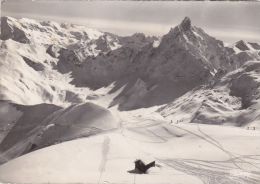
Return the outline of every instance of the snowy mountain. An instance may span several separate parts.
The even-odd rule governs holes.
[[[202,29],[192,26],[190,19],[186,17],[181,24],[172,29],[160,39],[153,37],[147,37],[141,33],[126,37],[122,37],[86,28],[81,26],[51,22],[39,22],[27,19],[16,19],[8,17],[2,17],[1,56],[5,62],[3,72],[15,71],[11,78],[6,80],[6,84],[1,84],[2,99],[24,104],[34,104],[43,102],[59,104],[72,100],[66,99],[66,92],[77,96],[78,101],[84,101],[85,95],[79,92],[87,88],[96,89],[115,83],[114,91],[122,87],[127,86],[112,102],[111,106],[118,104],[120,109],[125,110],[164,104],[172,101],[197,86],[203,84],[212,78],[218,70],[233,71],[249,60],[260,58],[257,52],[257,43],[249,47],[252,50],[238,51],[239,43],[231,48],[225,47],[222,41],[217,40],[205,33]],[[15,87],[9,87],[13,82],[12,77],[24,72],[22,79],[18,76],[16,82],[20,84]],[[25,93],[29,93],[35,96],[35,100],[27,99],[28,95],[19,95]],[[74,84],[78,87],[84,87],[84,89],[74,88]],[[29,81],[35,85],[26,85]],[[15,61],[16,65],[8,66]],[[56,83],[61,83],[58,88]],[[57,81],[52,78],[59,78]],[[11,76],[6,73],[6,77]],[[32,77],[37,79],[32,81]]]
[[[202,86],[193,89],[173,102],[162,107],[157,111],[170,120],[174,119],[179,122],[198,123],[212,124],[240,126],[259,127],[259,119],[260,115],[259,108],[260,103],[259,99],[260,87],[259,69],[260,59],[258,55],[259,51],[259,44],[255,43],[247,43],[243,41],[236,42],[231,49],[235,52],[230,56],[237,62],[238,66],[234,66],[238,69],[229,72],[220,68],[213,78]]]
[[[260,45],[258,43],[246,42],[242,40],[240,40],[231,46],[231,50],[232,49],[234,53],[233,56],[234,60],[236,60],[242,64],[249,60],[259,60],[260,58],[260,52],[259,54],[260,49]]]
[[[1,46],[1,59],[4,63],[1,68],[1,72],[3,76],[1,84],[1,99],[10,100],[16,103],[26,104],[49,103],[64,103],[67,93],[72,94],[68,96],[78,96],[80,90],[69,84],[71,80],[82,83],[86,86],[85,78],[99,78],[105,78],[107,72],[104,70],[109,70],[111,66],[107,66],[103,60],[99,62],[92,61],[97,57],[102,59],[104,53],[109,55],[109,51],[116,50],[117,54],[118,60],[123,60],[119,57],[127,57],[133,52],[131,48],[142,46],[146,43],[146,37],[141,34],[136,34],[130,37],[118,37],[109,33],[104,33],[80,26],[65,24],[60,24],[53,22],[39,22],[28,19],[16,19],[8,17],[1,18],[2,23]],[[83,62],[91,68],[80,69]],[[126,65],[122,62],[117,67],[119,70]],[[126,49],[120,49],[122,43],[126,45]],[[91,73],[101,73],[96,77]],[[147,38],[151,43],[154,38]],[[85,89],[80,89],[86,94]],[[95,62],[97,66],[92,66]],[[69,72],[71,72],[72,78],[70,76]],[[114,74],[117,76],[120,74]],[[85,71],[90,70],[91,72]]]
[[[145,122],[150,121],[161,123],[162,121],[222,125],[260,128],[259,94],[260,79],[259,75],[260,65],[260,44],[239,41],[229,46],[205,33],[202,29],[192,25],[191,20],[187,17],[178,25],[160,38],[147,36],[141,33],[137,33],[130,36],[121,36],[92,29],[83,26],[47,21],[39,21],[28,19],[17,19],[10,17],[1,17],[0,58],[0,71],[1,75],[0,88],[0,162],[2,163],[31,151],[62,142],[93,135],[98,135],[119,129],[125,126],[146,126]]]
[[[219,79],[216,79],[204,86],[196,88],[182,96],[173,102],[162,107],[157,111],[169,119],[174,119],[179,122],[195,123],[216,124],[222,125],[224,124],[236,126],[243,126],[260,127],[259,120],[260,115],[259,108],[260,103],[259,99],[260,85],[259,71],[260,61],[252,61],[246,63],[240,68],[232,72],[228,73]]]

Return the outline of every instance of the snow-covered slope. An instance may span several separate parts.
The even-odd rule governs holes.
[[[260,182],[259,171],[259,141],[260,135],[258,131],[245,130],[229,127],[201,125],[183,125],[171,126],[160,122],[148,120],[145,124],[139,125],[140,120],[134,124],[132,123],[116,131],[96,136],[68,142],[53,146],[30,153],[0,166],[0,181],[7,183],[113,183],[119,183],[123,184],[136,183],[151,183],[157,184],[168,183],[191,184],[217,184],[221,183],[232,184],[257,184]],[[131,174],[126,171],[133,170],[135,159],[143,159],[146,163],[155,160],[157,166],[150,169],[148,174]]]
[[[249,61],[240,68],[232,72],[228,73],[220,78],[216,78],[204,86],[194,89],[173,102],[162,107],[157,111],[170,120],[174,120],[174,122],[188,122],[195,123],[218,124],[224,124],[248,127],[248,126],[258,128],[260,127],[260,87],[260,61]]]
[[[0,67],[1,76],[0,91],[0,96],[1,100],[9,100],[15,103],[33,105],[31,104],[48,103],[53,103],[59,105],[64,105],[67,103],[81,102],[85,95],[83,93],[87,94],[89,89],[80,89],[70,84],[71,78],[69,74],[63,75],[52,68],[52,66],[56,61],[49,56],[41,45],[37,45],[21,44],[12,40],[8,40],[6,41],[0,41],[1,47],[0,56],[1,60]]]
[[[118,127],[118,120],[107,110],[99,106],[89,103],[74,105],[62,109],[61,107],[49,104],[41,104],[32,106],[28,106],[9,104],[9,108],[4,115],[7,115],[14,112],[14,109],[21,114],[13,121],[14,125],[10,131],[0,144],[0,162],[2,163],[16,157],[34,150],[61,142],[105,132],[105,131],[113,129]]]
[[[232,53],[231,58],[232,56],[233,60],[237,62],[239,64],[235,67],[238,68],[247,61],[252,60],[260,60],[260,46],[258,43],[246,42],[242,40],[239,41],[235,43],[230,46],[230,52]]]
[[[86,87],[94,87],[102,85],[112,82],[122,75],[119,74],[126,72],[121,68],[125,68],[129,65],[125,60],[131,60],[131,55],[147,43],[152,43],[155,38],[151,37],[146,37],[142,34],[137,34],[127,37],[121,37],[108,33],[106,33],[80,26],[68,24],[60,24],[53,22],[40,22],[29,19],[17,19],[9,17],[1,17],[1,27],[2,31],[0,44],[1,48],[0,54],[1,64],[0,68],[3,78],[1,78],[1,100],[10,100],[16,103],[25,104],[49,103],[60,104],[73,101],[79,102],[86,98],[88,92],[87,88],[83,89],[76,88],[70,83]],[[75,98],[66,100],[67,92],[69,96],[75,96]],[[116,62],[112,67],[109,62]],[[114,49],[115,53],[108,57]],[[82,62],[87,67],[82,67]],[[113,67],[117,71],[111,71]],[[107,72],[112,75],[107,76]],[[123,45],[124,49],[120,49]]]
[[[53,22],[40,22],[29,19],[16,19],[9,17],[1,17],[1,49],[0,53],[1,63],[0,69],[1,71],[1,99],[10,100],[16,103],[25,104],[49,103],[60,104],[68,102],[80,102],[86,96],[79,97],[82,90],[86,94],[88,89],[77,89],[73,86],[69,84],[73,78],[71,78],[69,73],[65,75],[61,74],[55,70],[60,52],[69,59],[73,58],[73,54],[80,59],[97,55],[101,52],[105,52],[120,47],[118,43],[117,38],[101,32],[81,26],[66,24],[60,24]],[[108,44],[106,50],[102,49],[103,42],[99,40],[102,40]]]
[[[20,19],[16,19],[11,17],[1,17],[1,39],[6,40],[11,39],[18,42],[26,44],[27,43],[31,44],[35,43],[39,44],[52,45],[52,44],[66,46],[77,43],[82,39],[92,41],[96,40],[100,37],[104,35],[102,32],[82,26],[75,25],[62,23],[62,24],[50,21],[38,21],[31,19],[24,18]]]

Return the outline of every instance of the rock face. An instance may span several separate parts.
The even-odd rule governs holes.
[[[180,27],[183,31],[186,31],[191,29],[191,21],[189,17],[185,17],[183,21],[181,22]]]
[[[51,56],[55,58],[58,58],[59,57],[59,53],[61,48],[58,46],[54,45],[51,45],[47,48],[46,52]]]
[[[237,42],[230,48],[231,50],[231,57],[235,62],[236,60],[235,64],[239,64],[235,67],[238,68],[244,64],[248,61],[253,60],[260,60],[258,53],[260,49],[260,47],[258,43],[252,43],[246,42],[242,40],[241,40]]]
[[[28,58],[27,57],[23,57],[23,59],[26,63],[28,65],[34,69],[36,71],[43,71],[44,69],[44,65],[40,63],[36,63]]]
[[[260,86],[259,79],[260,76],[258,71],[260,68],[260,63],[258,62],[250,62],[243,66],[243,68],[242,72],[239,72],[230,76],[230,78],[232,78],[230,86],[230,95],[240,97],[241,99],[242,104],[241,109],[245,109],[253,105],[260,96],[259,89]]]
[[[246,44],[243,40],[241,40],[237,42],[235,46],[239,49],[243,51],[249,50],[248,46]]]
[[[1,39],[3,40],[12,39],[18,42],[23,43],[30,43],[30,41],[26,34],[23,30],[16,26],[13,26],[11,22],[9,20],[11,19],[6,17],[1,17]]]
[[[260,65],[260,61],[249,61],[236,70],[225,74],[212,85],[208,84],[202,87],[193,90],[182,96],[171,103],[166,105],[157,111],[165,117],[171,119],[178,119],[179,122],[194,123],[216,124],[223,125],[223,124],[237,126],[251,126],[260,127],[259,121],[260,113],[259,106],[260,108],[260,77],[259,73]]]
[[[256,43],[249,42],[250,45],[256,50],[260,50],[260,44]]]

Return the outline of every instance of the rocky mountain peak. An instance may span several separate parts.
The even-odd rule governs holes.
[[[243,51],[249,50],[249,49],[246,43],[244,42],[246,41],[241,40],[239,41],[235,44],[236,47]]]
[[[180,26],[181,29],[185,31],[189,30],[191,27],[191,21],[189,17],[185,17],[179,26]]]

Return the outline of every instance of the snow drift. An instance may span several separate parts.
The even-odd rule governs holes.
[[[41,104],[32,106],[14,105],[10,105],[22,114],[16,121],[13,127],[1,143],[0,145],[1,161],[2,163],[26,153],[44,147],[65,141],[92,135],[116,128],[118,127],[117,122],[118,122],[109,111],[99,106],[89,103],[73,105],[66,108],[62,108],[58,106],[50,104]],[[10,109],[8,113],[13,113]]]
[[[259,183],[259,148],[258,144],[260,136],[259,131],[250,131],[232,127],[211,126],[203,125],[182,125],[172,126],[147,119],[146,125],[137,125],[142,120],[137,120],[136,124],[129,123],[130,128],[122,128],[117,131],[111,132],[104,134],[67,142],[39,150],[20,157],[0,166],[0,180],[6,183],[112,183],[119,183],[123,184],[138,183],[149,183],[154,184],[169,183],[192,184],[201,184],[205,183],[216,184],[222,183],[235,184],[241,183],[254,184]],[[149,170],[148,174],[133,175],[126,171],[133,169],[135,159],[142,159],[147,162],[155,160],[157,166]]]

